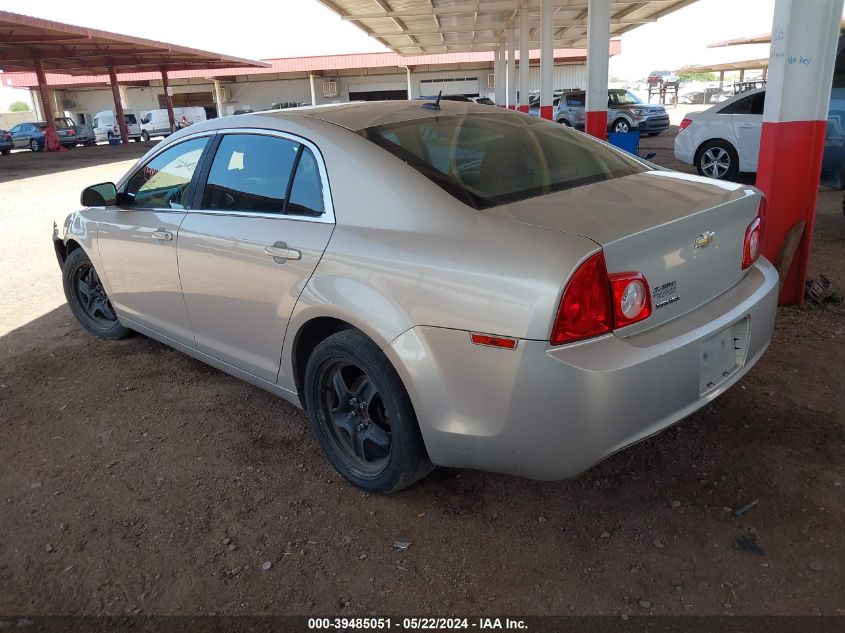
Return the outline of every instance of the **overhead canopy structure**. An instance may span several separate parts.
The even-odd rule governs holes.
[[[765,44],[771,42],[771,32],[763,34],[727,40],[711,44],[706,47],[711,48],[715,48],[733,46],[755,44]],[[840,32],[845,32],[845,19],[840,24]]]
[[[0,11],[0,69],[6,72],[35,72],[38,76],[43,115],[49,126],[47,141],[48,148],[56,147],[55,134],[47,91],[46,72],[80,75],[110,74],[115,101],[115,109],[122,139],[127,143],[128,137],[117,85],[117,72],[159,71],[166,88],[168,72],[180,70],[255,67],[267,67],[265,63],[139,38],[61,23],[3,11]],[[168,108],[172,128],[174,124],[171,103],[168,98]]]
[[[168,71],[198,69],[254,67],[266,67],[265,63],[139,38],[45,20],[0,10],[0,67],[4,72],[33,71],[33,58],[40,59],[46,72],[80,75],[108,74],[110,68],[116,68],[123,72],[157,71],[164,66]]]
[[[721,72],[767,69],[769,64],[769,58],[763,59],[747,60],[706,65],[688,66],[678,69],[676,73],[698,73]]]
[[[397,53],[409,55],[436,53],[494,50],[500,45],[506,30],[517,27],[519,9],[527,10],[531,24],[527,45],[538,46],[541,38],[539,25],[541,8],[539,0],[317,0],[346,20],[351,21],[371,36]],[[615,36],[658,19],[697,0],[642,0],[636,1],[612,1],[610,35]],[[554,31],[554,47],[581,47],[587,43],[588,0],[558,0],[553,11]]]

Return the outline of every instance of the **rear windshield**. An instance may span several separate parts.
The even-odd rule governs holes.
[[[137,122],[136,116],[133,114],[124,114],[124,119],[126,124],[136,124]]]
[[[361,131],[364,136],[414,168],[457,199],[478,210],[571,188],[646,171],[650,168],[633,157],[608,147],[583,134],[566,129],[558,124],[517,113],[503,113],[489,114],[477,113],[426,118],[372,127]]]

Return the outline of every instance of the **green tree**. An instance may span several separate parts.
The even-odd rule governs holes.
[[[717,81],[719,76],[715,73],[695,72],[689,72],[683,73],[678,73],[679,78],[683,81]]]
[[[26,112],[31,110],[30,106],[26,103],[22,101],[16,101],[11,103],[9,107],[9,112]]]

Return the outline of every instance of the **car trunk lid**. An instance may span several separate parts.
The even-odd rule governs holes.
[[[745,231],[759,211],[760,195],[753,187],[715,181],[676,172],[649,171],[497,207],[489,211],[511,220],[552,229],[589,238],[602,246],[609,272],[640,272],[646,277],[651,290],[653,309],[651,317],[617,331],[621,335],[632,334],[663,323],[698,307],[730,288],[743,277],[742,258]]]

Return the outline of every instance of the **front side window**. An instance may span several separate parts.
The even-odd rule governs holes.
[[[202,208],[212,210],[256,212],[281,214],[285,212],[285,204],[288,196],[290,176],[301,147],[299,143],[272,136],[249,134],[232,134],[224,136],[220,143],[210,170],[204,194]]]
[[[645,171],[649,169],[644,163],[575,132],[563,130],[558,124],[514,113],[472,114],[424,118],[367,128],[361,134],[405,162],[456,198],[477,210]]]
[[[132,176],[122,194],[120,205],[145,208],[168,209],[183,209],[189,204],[192,179],[208,140],[208,136],[182,142],[160,153]]]

